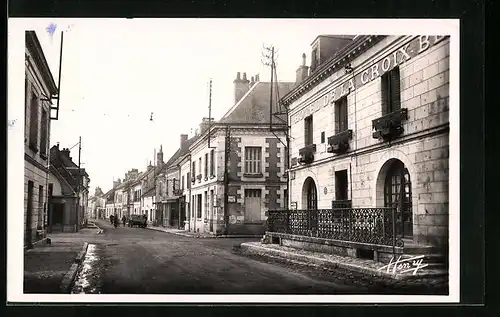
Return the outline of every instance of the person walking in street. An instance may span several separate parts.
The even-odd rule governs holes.
[[[113,224],[114,222],[114,215],[110,215],[110,223]]]
[[[122,217],[123,226],[125,227],[126,225],[126,221],[127,219],[125,215]]]
[[[115,215],[113,218],[114,220],[114,227],[117,228],[119,224],[119,221],[118,216]]]

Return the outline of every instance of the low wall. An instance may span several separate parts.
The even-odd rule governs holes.
[[[229,224],[228,227],[228,234],[231,235],[264,235],[266,231],[265,223],[263,222],[261,223],[251,223],[233,224]]]
[[[403,254],[403,247],[397,247],[387,246],[356,242],[320,238],[272,232],[264,232],[269,243],[278,243],[284,246],[316,252],[326,253],[352,257],[370,259],[385,263],[389,263],[394,254],[392,253],[395,252],[396,256]]]

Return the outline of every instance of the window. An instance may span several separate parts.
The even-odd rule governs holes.
[[[199,165],[198,163],[199,167],[199,172],[200,174],[198,175],[201,175],[202,167],[202,159],[200,156],[199,161]]]
[[[191,187],[190,173],[188,172],[186,177],[187,183],[187,188],[190,189]]]
[[[245,173],[248,174],[258,174],[262,173],[261,166],[261,158],[262,148],[260,147],[245,147]]]
[[[201,219],[202,215],[202,196],[203,195],[199,194],[195,196],[197,196],[197,218],[200,219]]]
[[[28,76],[29,75],[25,74],[25,127],[26,125],[26,120],[28,112],[29,99],[29,83]],[[26,143],[26,138],[25,141]]]
[[[42,110],[41,129],[40,152],[41,156],[45,158],[47,157],[47,144],[48,124],[49,120],[48,119],[48,115],[47,111],[44,109]]]
[[[311,72],[315,70],[317,68],[318,64],[318,55],[317,53],[318,51],[316,47],[312,52],[311,57],[311,68],[310,66]]]
[[[214,149],[212,149],[210,153],[210,176],[214,176],[215,171],[214,170],[215,164]]]
[[[172,190],[175,191],[176,189],[176,178],[173,178],[172,183]]]
[[[307,117],[304,120],[305,125],[304,130],[305,146],[313,144],[313,116],[311,115]]]
[[[192,172],[193,178],[195,174],[196,176],[196,164],[194,161],[192,164]]]
[[[323,132],[325,131],[321,132],[321,143],[324,143],[325,141],[325,132]]]
[[[287,209],[288,209],[288,189],[284,189],[284,193],[283,195],[284,197],[283,196],[284,208]]]
[[[205,171],[204,173],[206,179],[208,176],[208,153],[206,153],[205,156],[205,168],[204,172]]]
[[[335,172],[335,196],[336,200],[348,200],[348,185],[347,170],[341,170]]]
[[[348,129],[347,103],[347,97],[345,96],[336,101],[335,104],[335,134],[337,134],[343,132]]]
[[[398,110],[401,108],[400,101],[400,74],[399,67],[396,67],[382,76],[382,97],[383,113],[384,115]]]
[[[38,98],[35,93],[32,93],[30,105],[30,113],[29,144],[30,148],[36,151],[39,149],[37,148],[38,144]]]
[[[39,227],[42,227],[43,221],[43,186],[39,186],[38,205],[38,222],[37,222]]]
[[[197,196],[193,195],[192,194],[191,201],[191,217],[194,218],[195,202],[195,197]]]
[[[185,176],[182,176],[181,181],[181,190],[184,190],[185,182]]]
[[[204,193],[204,209],[205,213],[204,211],[205,217],[203,218],[207,218],[208,211],[209,205],[208,193],[206,190]]]

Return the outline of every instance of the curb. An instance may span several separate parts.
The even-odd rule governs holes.
[[[73,263],[68,271],[64,276],[61,284],[60,289],[62,293],[69,293],[81,263],[87,252],[88,244],[89,243],[85,242],[82,249],[79,253],[74,260],[74,263]]]
[[[372,268],[364,267],[350,263],[336,262],[310,255],[306,255],[289,252],[288,251],[272,249],[256,245],[246,243],[242,243],[240,247],[242,251],[247,253],[274,258],[278,257],[287,261],[298,261],[307,263],[311,263],[322,266],[332,268],[340,268],[370,276],[376,276],[393,279],[394,280],[407,280],[416,279],[445,276],[446,272],[440,273],[432,273],[416,275],[397,274],[396,275]]]
[[[262,235],[202,235],[198,235],[179,232],[171,232],[158,229],[151,227],[146,227],[147,229],[165,233],[188,237],[193,238],[208,239],[229,238],[261,238],[264,236]]]

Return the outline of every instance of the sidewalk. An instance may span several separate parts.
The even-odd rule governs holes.
[[[190,232],[186,230],[172,228],[168,228],[156,226],[149,225],[145,228],[152,230],[168,233],[187,237],[196,238],[214,238],[212,239],[221,238],[260,238],[263,236],[261,235],[215,235],[207,233],[200,233]]]
[[[414,280],[437,279],[446,278],[448,274],[447,270],[429,267],[424,267],[417,269],[414,275],[413,271],[405,272],[397,272],[392,265],[387,270],[387,265],[376,261],[350,257],[345,257],[326,253],[314,252],[282,246],[275,244],[263,244],[259,242],[247,242],[241,244],[240,251],[244,254],[272,258],[279,258],[291,262],[295,262],[315,266],[334,269],[339,268],[369,276],[392,280],[399,280],[403,281]],[[422,264],[425,265],[425,258]]]
[[[51,244],[48,245],[46,241],[34,245],[34,248],[24,251],[24,293],[48,293],[52,294],[68,292],[78,269],[80,263],[86,252],[88,237],[98,234],[102,231],[98,228],[84,228],[75,233],[60,233],[48,234]]]

